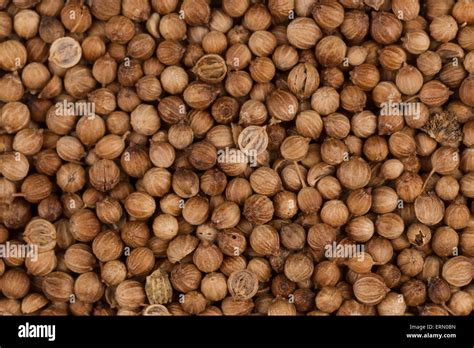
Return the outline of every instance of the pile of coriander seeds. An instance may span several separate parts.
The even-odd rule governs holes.
[[[0,315],[229,315],[470,315],[474,308],[474,126],[474,0],[0,0]]]

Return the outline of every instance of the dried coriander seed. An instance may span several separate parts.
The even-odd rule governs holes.
[[[160,269],[154,271],[151,275],[147,276],[146,281],[145,289],[147,297],[151,304],[163,304],[171,302],[172,298],[173,290],[167,273]]]
[[[82,49],[77,41],[70,37],[64,37],[58,39],[53,42],[50,48],[50,54],[48,59],[56,64],[60,67],[64,69],[70,68],[76,65],[80,61],[82,53]]]
[[[240,134],[238,139],[239,147],[245,154],[251,156],[252,154],[256,156],[257,155],[262,153],[267,148],[268,144],[268,136],[265,127],[253,126],[249,126],[244,128]]]
[[[38,246],[37,261],[27,257],[6,257],[0,262],[1,290],[0,312],[5,314],[78,315],[471,315],[473,242],[470,224],[470,199],[474,197],[472,97],[472,5],[469,0],[439,2],[364,0],[272,0],[260,3],[244,0],[157,0],[57,1],[15,0],[0,13],[0,126],[0,241],[16,248]],[[347,252],[352,247],[365,249],[355,256]]]

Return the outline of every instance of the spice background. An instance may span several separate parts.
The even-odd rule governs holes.
[[[474,0],[0,0],[0,244],[9,244],[0,260],[0,315],[131,315],[314,315],[441,315],[470,316],[474,308],[474,112]],[[17,252],[29,245],[38,253],[33,257]]]

